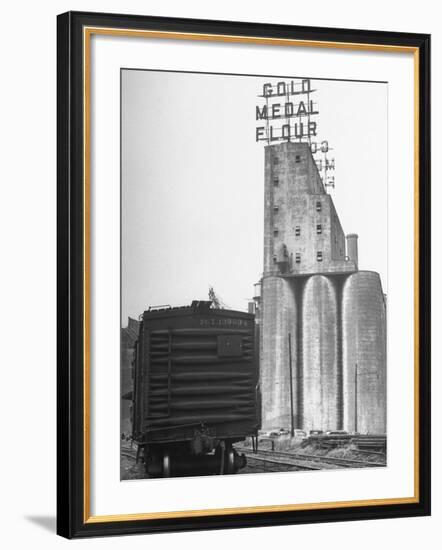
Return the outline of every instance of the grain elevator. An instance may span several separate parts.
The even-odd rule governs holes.
[[[296,427],[305,430],[345,430],[363,433],[386,433],[386,306],[379,273],[358,270],[358,236],[354,234],[345,235],[331,197],[318,170],[309,141],[300,139],[296,141],[285,140],[265,146],[264,266],[260,295],[260,359],[263,429]]]

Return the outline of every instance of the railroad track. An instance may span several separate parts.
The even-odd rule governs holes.
[[[257,471],[262,471],[263,466],[268,471],[279,471],[280,468],[303,470],[319,470],[323,468],[315,465],[307,465],[304,461],[294,460],[290,457],[282,456],[284,457],[274,456],[272,452],[270,457],[264,452],[260,452],[256,453],[245,452],[247,460],[247,466],[251,469],[257,469]],[[136,453],[128,450],[122,449],[120,454],[135,461],[136,459]]]
[[[273,457],[263,456],[259,454],[249,453],[245,453],[247,460],[247,467],[252,470],[262,472],[264,467],[265,471],[280,471],[282,468],[288,470],[320,470],[321,468],[317,466],[307,465],[298,461],[287,459],[286,460],[279,457]],[[135,461],[136,459],[136,453],[128,450],[122,449],[120,454]]]
[[[340,467],[339,465],[327,463],[318,463],[301,455],[295,455],[291,453],[266,450],[260,450],[256,453],[254,453],[249,449],[237,446],[234,446],[238,452],[244,452],[247,459],[247,465],[253,468],[253,464],[255,461],[264,465],[265,471],[281,471],[281,468],[286,467],[287,470],[297,471],[306,470],[315,471],[327,469],[335,469]],[[262,467],[259,471],[263,472]],[[267,463],[269,466],[267,469],[266,465]]]
[[[363,468],[364,467],[381,467],[386,466],[386,462],[373,462],[361,460],[315,455],[291,453],[279,451],[259,450],[258,453],[265,456],[270,457],[275,460],[280,459],[283,461],[288,459],[296,461],[301,466],[307,462],[321,462],[319,463],[334,465],[343,467],[350,466]],[[247,457],[255,457],[256,455],[245,448],[236,446],[237,450],[245,453]],[[324,466],[316,468],[311,469],[324,469]]]
[[[292,470],[306,470],[311,471],[327,469],[334,469],[330,466],[336,466],[341,468],[350,466],[359,468],[372,467],[382,467],[386,466],[386,462],[372,462],[360,460],[315,455],[299,454],[276,451],[260,450],[256,453],[251,452],[249,449],[236,446],[237,451],[244,452],[247,459],[247,467],[253,470],[262,471],[263,467],[265,471],[281,471],[281,469]],[[136,461],[136,453],[130,450],[122,449],[121,455]]]
[[[377,455],[385,457],[386,455],[387,454],[383,451],[377,451],[362,449],[358,448],[356,452],[359,453],[373,455]]]
[[[250,459],[259,462],[266,462],[277,465],[286,466],[298,467],[303,469],[316,470],[321,469],[316,466],[307,466],[304,464],[298,463],[300,461],[292,460],[290,456],[286,457],[285,455],[281,457],[272,455],[275,453],[271,453],[272,456],[269,456],[264,452],[259,451],[258,454],[247,452],[245,454],[248,460]],[[121,450],[121,455],[129,458],[136,461],[136,452],[131,451],[124,449]]]
[[[259,451],[256,453],[246,451],[245,454],[247,461],[247,467],[251,467],[253,469],[258,465],[262,466],[258,471],[262,471],[263,466],[268,471],[280,471],[280,468],[284,468],[294,470],[319,470],[323,468],[318,466],[306,464],[305,461],[301,461],[293,459],[289,456],[280,457],[276,456],[272,452],[270,456]],[[266,468],[266,464],[270,466]]]
[[[318,461],[337,465],[358,467],[362,468],[367,467],[382,467],[386,466],[386,462],[375,462],[353,459],[349,459],[338,457],[324,456],[316,455],[296,454],[292,456],[299,458],[306,458],[309,460]]]
[[[361,434],[357,435],[355,434],[342,433],[338,434],[334,434],[326,435],[328,434],[310,435],[306,441],[316,443],[319,447],[328,448],[332,448],[337,447],[351,443],[353,444],[361,450],[372,450],[376,449],[381,450],[385,450],[387,445],[387,436],[384,434]]]
[[[123,449],[122,448],[120,454],[123,456],[133,459],[135,462],[136,458],[136,453],[134,452]]]

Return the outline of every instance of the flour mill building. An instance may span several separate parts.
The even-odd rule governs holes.
[[[304,80],[298,83],[265,84],[263,92],[265,107],[257,107],[257,120],[263,120],[265,125],[257,128],[256,139],[266,141],[265,162],[264,268],[261,284],[260,311],[260,366],[263,428],[290,428],[357,431],[363,433],[386,433],[386,306],[379,273],[358,269],[358,235],[345,234],[327,187],[335,182],[326,171],[335,164],[324,156],[320,162],[314,155],[318,146],[312,141],[316,135],[316,122],[311,121],[317,110],[311,98],[311,81]]]

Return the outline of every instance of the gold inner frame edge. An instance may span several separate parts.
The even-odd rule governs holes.
[[[83,178],[84,244],[84,271],[83,275],[84,291],[84,364],[83,368],[84,386],[83,418],[84,424],[84,459],[83,511],[84,523],[95,523],[160,519],[186,518],[223,515],[327,509],[361,506],[377,506],[399,504],[409,504],[419,502],[419,301],[419,51],[417,47],[391,45],[272,38],[268,37],[249,37],[230,35],[125,29],[102,27],[83,27],[83,84],[84,102],[83,162],[84,174]],[[93,34],[166,39],[244,43],[264,45],[321,48],[398,53],[412,53],[414,66],[414,312],[414,495],[410,497],[278,505],[210,509],[94,516],[90,512],[90,321],[90,76],[90,40]]]

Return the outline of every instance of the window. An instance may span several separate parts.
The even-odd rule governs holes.
[[[295,158],[295,163],[300,163],[301,161],[301,157],[300,155],[296,155]]]
[[[321,201],[317,201],[316,204],[316,211],[320,212],[322,210],[322,206]]]
[[[278,186],[279,184],[279,179],[278,177],[274,177],[273,180],[273,184],[274,186]]]
[[[299,225],[295,227],[295,236],[300,236],[301,232],[300,226]]]
[[[318,234],[322,234],[322,224],[317,224],[316,227],[316,233]]]
[[[318,251],[317,254],[317,261],[322,261],[323,259],[322,251]]]
[[[274,229],[273,233],[274,237],[277,237],[279,232],[278,229]]]
[[[276,156],[274,156],[273,159],[273,164],[275,165],[279,164],[279,158]]]
[[[276,205],[274,205],[273,209],[275,214],[278,213],[279,209],[280,208]]]
[[[296,253],[295,256],[295,261],[296,263],[300,263],[301,261],[301,255],[300,253]]]

